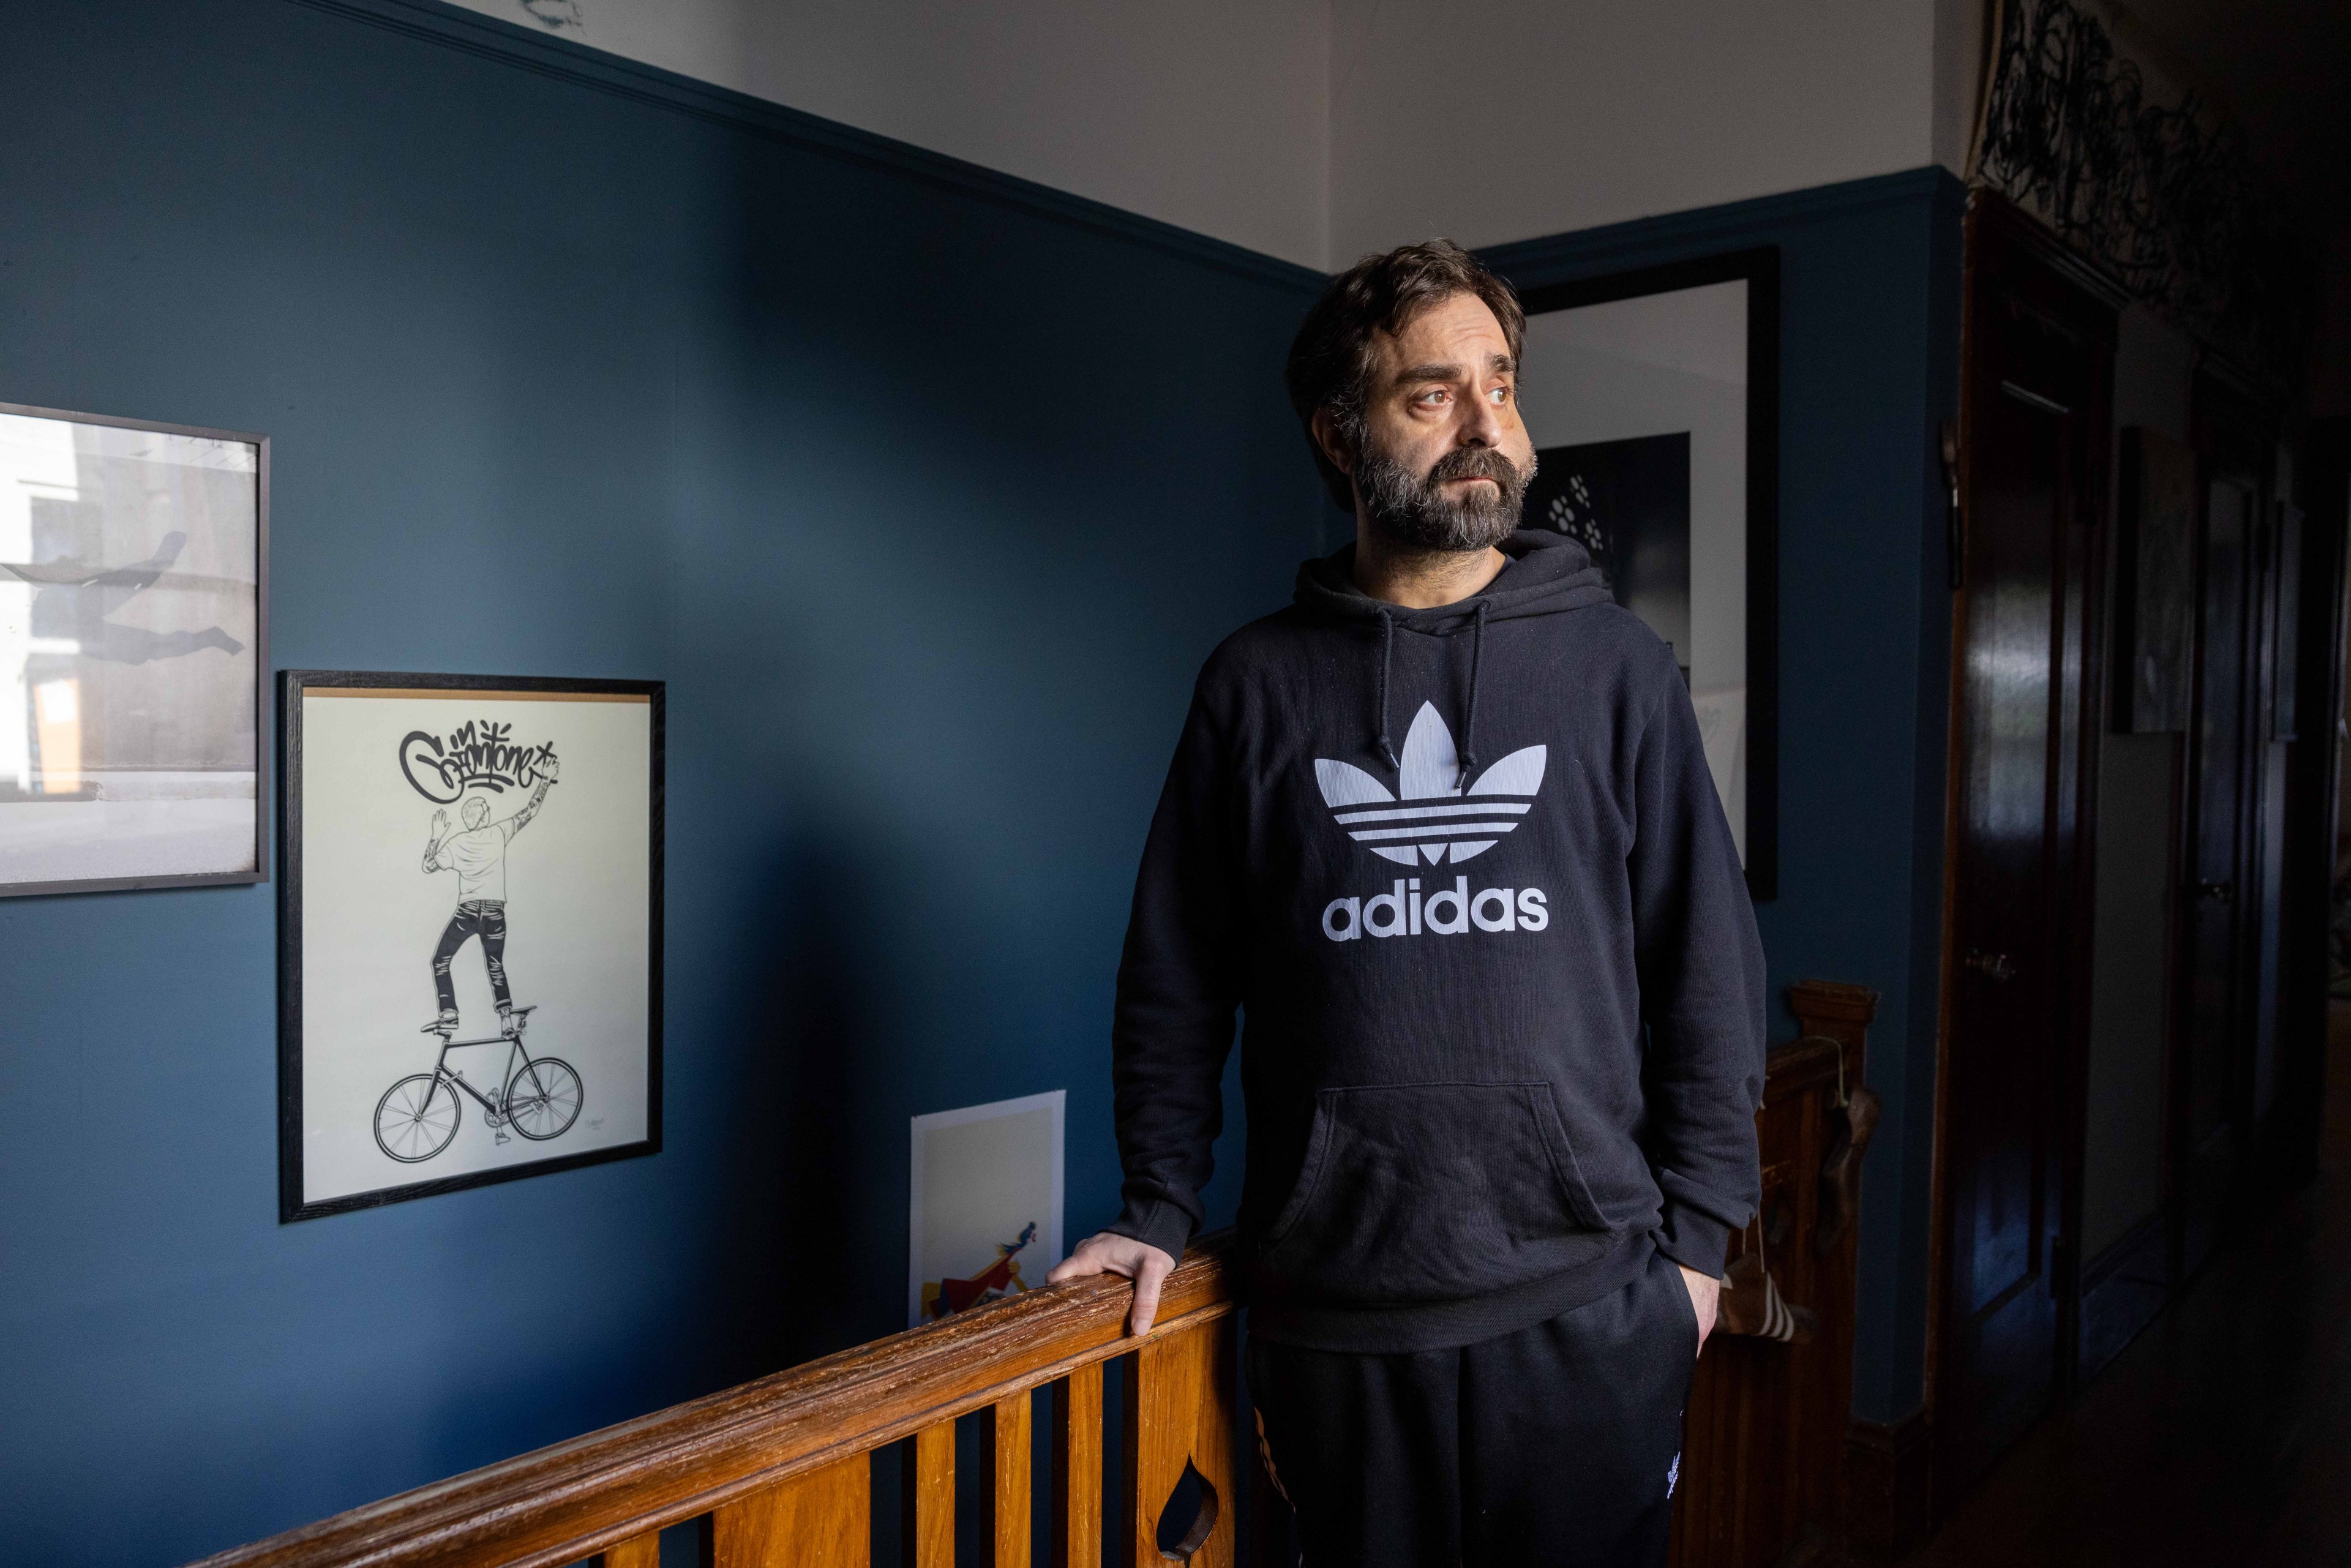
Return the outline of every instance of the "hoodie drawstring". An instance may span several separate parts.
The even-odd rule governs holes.
[[[1490,602],[1481,599],[1476,606],[1472,649],[1472,660],[1461,745],[1458,754],[1459,771],[1456,789],[1465,789],[1478,766],[1475,747],[1475,734],[1482,657]],[[1390,694],[1395,627],[1394,614],[1384,609],[1375,612],[1381,624],[1382,642],[1376,695],[1376,749],[1388,767],[1401,773],[1401,765],[1392,742],[1389,726]]]
[[[1476,770],[1475,731],[1479,685],[1479,674],[1490,601],[1481,598],[1478,602],[1473,640],[1473,653],[1462,746],[1459,754],[1460,769],[1458,788],[1466,789],[1471,776]]]
[[[1376,700],[1378,711],[1376,742],[1379,752],[1390,768],[1401,771],[1401,766],[1390,739],[1388,701],[1395,630],[1394,616],[1384,609],[1377,612],[1382,625],[1382,652]]]

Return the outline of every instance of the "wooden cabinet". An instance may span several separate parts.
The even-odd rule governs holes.
[[[1857,986],[1802,981],[1788,992],[1802,1036],[1770,1051],[1764,1103],[1758,1118],[1762,1169],[1761,1223],[1731,1242],[1731,1258],[1761,1241],[1768,1268],[1785,1301],[1818,1314],[1819,1330],[1810,1343],[1795,1344],[1719,1333],[1709,1341],[1698,1368],[1687,1416],[1685,1454],[1669,1562],[1677,1568],[1750,1568],[1807,1562],[1825,1553],[1839,1535],[1840,1488],[1851,1397],[1857,1224],[1824,1227],[1822,1174],[1844,1117],[1838,1110],[1840,1060],[1846,1087],[1862,1085],[1866,1028],[1874,1013],[1876,993]]]

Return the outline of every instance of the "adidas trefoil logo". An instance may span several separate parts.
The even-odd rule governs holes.
[[[1452,736],[1432,703],[1423,703],[1411,724],[1400,758],[1399,793],[1395,795],[1364,770],[1343,761],[1315,758],[1316,780],[1323,800],[1350,837],[1383,858],[1404,865],[1465,862],[1489,848],[1520,823],[1539,792],[1547,763],[1547,747],[1539,744],[1512,752],[1490,766],[1464,792],[1460,764]]]

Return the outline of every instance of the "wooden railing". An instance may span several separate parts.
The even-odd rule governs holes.
[[[555,1568],[601,1553],[602,1568],[657,1568],[660,1529],[702,1520],[714,1568],[839,1568],[870,1562],[872,1453],[902,1441],[901,1542],[911,1568],[955,1568],[956,1417],[980,1416],[987,1534],[996,1568],[1029,1568],[1032,1541],[1032,1392],[1050,1384],[1050,1510],[1041,1528],[1055,1568],[1144,1568],[1186,1558],[1199,1568],[1231,1568],[1236,1560],[1235,1307],[1228,1278],[1229,1233],[1198,1241],[1167,1281],[1156,1327],[1140,1342],[1123,1333],[1132,1286],[1107,1277],[1029,1292],[212,1557],[197,1568]],[[1766,1256],[1784,1294],[1821,1315],[1820,1338],[1803,1346],[1718,1336],[1699,1364],[1691,1396],[1672,1558],[1677,1568],[1758,1568],[1829,1547],[1847,1513],[1883,1514],[1886,1485],[1856,1448],[1858,1497],[1840,1495],[1851,1382],[1855,1228],[1823,1228],[1821,1175],[1841,1086],[1862,1082],[1875,994],[1861,988],[1804,981],[1788,992],[1805,1038],[1771,1051],[1760,1126]],[[1114,1361],[1123,1379],[1117,1530],[1104,1559],[1104,1376]],[[1200,1506],[1183,1539],[1162,1552],[1162,1511],[1189,1467],[1200,1477]]]
[[[1198,1511],[1171,1554],[1203,1568],[1230,1568],[1235,1557],[1234,1305],[1227,1269],[1228,1236],[1198,1241],[1166,1281],[1157,1324],[1140,1341],[1124,1333],[1132,1286],[1106,1277],[1033,1291],[364,1507],[205,1560],[200,1568],[555,1568],[601,1553],[602,1568],[657,1568],[662,1528],[706,1518],[714,1568],[837,1568],[870,1561],[872,1452],[903,1439],[903,1552],[913,1568],[954,1568],[956,1417],[977,1412],[985,1422],[988,1531],[998,1568],[1031,1563],[1032,1391],[1051,1385],[1050,1560],[1061,1568],[1102,1568],[1104,1364],[1117,1360],[1123,1375],[1120,1521],[1111,1564],[1164,1564],[1159,1514],[1189,1468],[1199,1477]]]

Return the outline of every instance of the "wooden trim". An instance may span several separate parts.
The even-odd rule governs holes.
[[[1880,994],[1865,986],[1810,979],[1795,982],[1786,988],[1789,1006],[1805,1034],[1825,1036],[1855,1044],[1862,1043],[1866,1029],[1874,1020]]]
[[[470,700],[521,702],[599,702],[648,705],[653,699],[649,691],[563,691],[481,688],[465,688],[465,696]],[[310,698],[453,700],[449,689],[434,687],[385,687],[371,688],[305,685],[304,695]]]
[[[1970,230],[1987,229],[2111,311],[2117,313],[2136,302],[2126,285],[2064,242],[2045,223],[1990,186],[1978,185],[1970,188],[1968,214]],[[2105,340],[2112,342],[2115,331],[2110,328]]]
[[[1931,1523],[1931,1445],[1928,1415],[1922,1406],[1891,1425],[1855,1418],[1849,1425],[1845,1458],[1846,1545],[1854,1556],[1868,1562],[1896,1558],[1928,1538]]]
[[[446,1568],[452,1564],[495,1562],[506,1568],[555,1568],[839,1463],[864,1473],[868,1451],[1133,1350],[1165,1356],[1168,1342],[1191,1338],[1217,1347],[1215,1364],[1228,1370],[1233,1312],[1228,1231],[1197,1241],[1165,1283],[1158,1325],[1140,1343],[1125,1332],[1132,1282],[1108,1275],[1038,1290],[828,1356],[785,1372],[383,1500],[204,1560],[203,1568]],[[1229,1440],[1192,1447],[1186,1427],[1185,1448],[1226,1500],[1217,1528],[1230,1556],[1232,1488],[1212,1472],[1229,1466]],[[1193,1384],[1203,1411],[1220,1399],[1228,1425],[1231,1379],[1218,1374]]]

